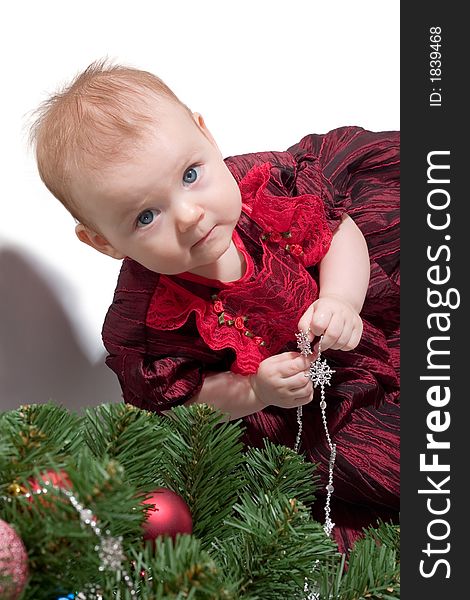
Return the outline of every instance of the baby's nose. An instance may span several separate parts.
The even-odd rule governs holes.
[[[204,211],[203,207],[196,203],[182,202],[178,207],[176,214],[176,223],[179,231],[183,233],[197,225],[204,215]]]

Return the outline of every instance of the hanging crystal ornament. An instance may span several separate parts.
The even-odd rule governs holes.
[[[333,473],[336,456],[336,444],[333,445],[327,424],[326,413],[325,385],[330,385],[332,375],[335,371],[330,368],[326,360],[321,360],[321,344],[323,337],[322,335],[318,344],[318,354],[316,360],[310,364],[309,372],[305,376],[310,378],[314,387],[320,386],[320,393],[321,397],[320,404],[322,419],[327,441],[330,449],[330,454],[328,476],[328,481],[326,487],[327,494],[325,504],[325,518],[324,531],[329,538],[333,529],[334,525],[330,517],[331,510],[330,506],[331,496],[334,490],[333,483]],[[310,339],[309,340],[310,329],[295,334],[298,348],[301,354],[307,356],[312,353]],[[297,410],[297,415],[298,431],[294,449],[297,453],[300,446],[302,431],[302,405]]]

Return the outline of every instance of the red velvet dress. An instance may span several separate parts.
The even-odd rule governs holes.
[[[118,374],[125,402],[156,412],[184,403],[200,390],[206,373],[230,370],[242,374],[255,373],[260,362],[268,356],[296,349],[295,335],[300,317],[319,294],[317,265],[329,248],[333,233],[345,211],[355,220],[368,242],[371,264],[370,284],[361,315],[364,325],[362,340],[353,352],[326,350],[324,355],[334,372],[330,387],[326,387],[328,427],[337,448],[331,518],[337,524],[333,532],[341,550],[349,548],[364,526],[375,523],[377,516],[387,521],[398,517],[399,491],[399,135],[395,132],[374,133],[355,127],[344,127],[322,135],[308,135],[285,152],[266,152],[227,158],[225,162],[240,186],[244,208],[232,239],[245,257],[247,270],[239,281],[224,283],[189,274],[174,276],[159,275],[128,259],[124,261],[113,301],[103,327],[103,341],[109,353],[107,364]],[[293,448],[297,431],[296,410],[271,407],[244,418],[247,445],[261,446],[264,437]],[[322,425],[317,391],[312,402],[303,408],[302,452],[317,464],[322,483],[327,481],[329,451]],[[323,523],[324,494],[321,488],[313,513]]]

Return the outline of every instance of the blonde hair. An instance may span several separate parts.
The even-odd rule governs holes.
[[[30,130],[30,141],[34,147],[40,177],[50,191],[78,221],[85,222],[71,194],[71,179],[82,169],[93,171],[99,168],[127,158],[133,142],[142,138],[146,131],[155,124],[156,118],[151,109],[151,100],[165,98],[177,103],[190,113],[189,108],[183,104],[161,79],[149,72],[125,66],[110,64],[106,58],[91,64],[68,85],[42,103],[35,113],[36,119]]]

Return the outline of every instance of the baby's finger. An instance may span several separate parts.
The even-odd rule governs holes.
[[[306,373],[302,373],[295,377],[296,378],[292,378],[287,382],[286,382],[289,387],[289,391],[297,396],[307,394],[312,386],[312,382]]]
[[[346,322],[340,335],[336,341],[331,344],[330,348],[336,350],[349,350],[353,348],[349,346],[351,338],[353,332],[353,327],[351,323]]]
[[[344,318],[336,313],[333,314],[327,327],[323,335],[321,343],[321,351],[325,350],[334,346],[341,335],[343,331],[344,327]],[[319,342],[315,346],[315,350],[318,351]]]
[[[310,331],[310,328],[312,317],[314,310],[314,306],[312,303],[308,308],[299,321],[297,326],[299,331],[309,332],[308,333],[310,341],[312,341],[314,336]]]
[[[319,336],[325,333],[330,324],[332,317],[332,313],[330,309],[322,308],[317,308],[315,305],[314,308],[310,324],[310,328],[312,332],[315,336]]]
[[[285,400],[282,404],[283,408],[290,409],[298,407],[307,404],[312,401],[313,397],[313,391],[310,391],[305,394],[300,394],[297,396],[293,396],[290,398]]]
[[[273,364],[289,364],[300,358],[306,358],[298,352],[291,351],[289,352],[285,352],[272,356],[265,360],[270,362]]]
[[[295,406],[299,406],[307,404],[311,402],[313,398],[313,387],[308,393],[295,398]]]
[[[352,350],[357,347],[359,343],[362,336],[362,326],[359,328],[353,328],[349,340],[340,348],[341,350],[346,351]]]
[[[292,353],[296,356],[289,360],[284,361],[278,365],[278,371],[281,378],[286,379],[295,376],[304,372],[309,368],[311,362],[306,356],[298,354]]]

